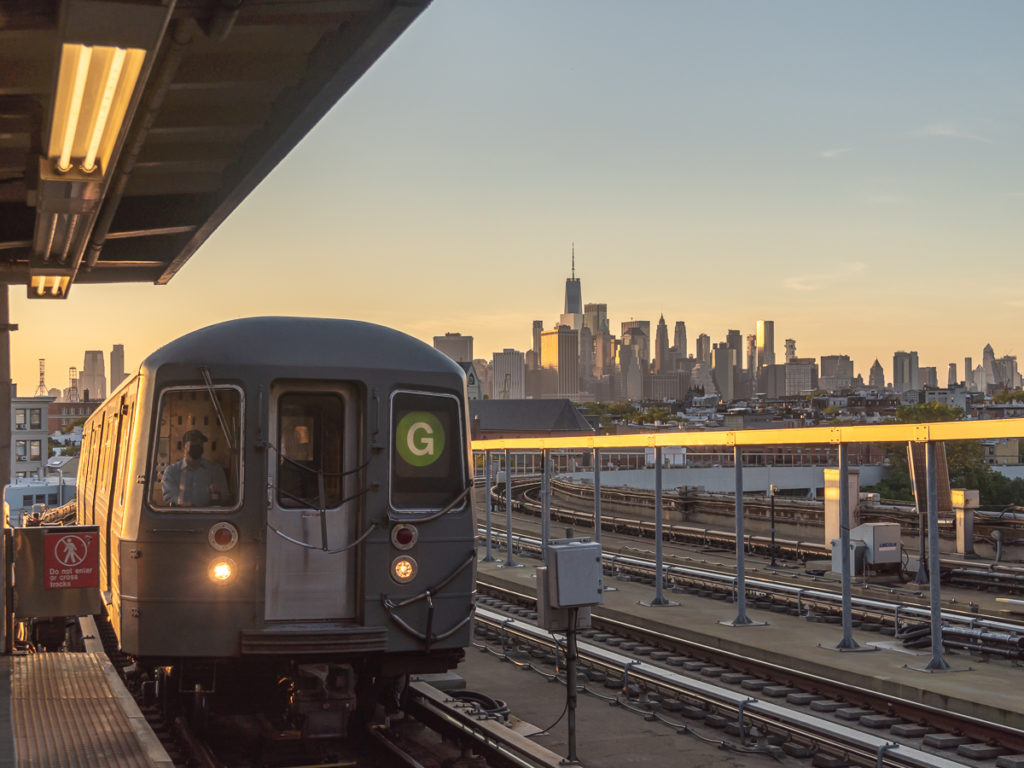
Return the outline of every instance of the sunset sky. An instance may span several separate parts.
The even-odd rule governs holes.
[[[68,302],[32,301],[12,286],[12,374],[23,396],[36,389],[38,357],[47,358],[47,385],[66,387],[68,366],[82,367],[83,351],[125,343],[129,368],[166,341],[203,325],[240,316],[274,314],[350,317],[390,325],[425,339],[450,330],[474,335],[477,358],[507,347],[528,348],[533,318],[551,328],[561,311],[572,241],[585,302],[607,302],[614,333],[623,319],[685,320],[691,345],[702,331],[720,342],[731,327],[753,334],[756,319],[774,319],[778,355],[785,337],[796,338],[799,355],[849,354],[864,377],[877,356],[891,379],[892,351],[916,349],[944,384],[948,362],[980,361],[983,345],[1024,358],[1022,345],[1024,201],[1024,4],[1017,2],[674,2],[437,0],[209,240],[169,285],[74,286]]]

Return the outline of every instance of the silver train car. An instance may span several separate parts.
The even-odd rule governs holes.
[[[308,735],[339,735],[350,712],[393,695],[409,672],[443,671],[457,665],[469,640],[475,561],[470,497],[471,475],[464,373],[458,365],[424,343],[385,327],[347,320],[264,317],[225,322],[190,333],[153,352],[86,421],[78,480],[80,524],[98,524],[101,538],[100,591],[121,651],[132,657],[143,682],[161,693],[186,691],[202,709],[232,697],[251,700],[262,683],[287,687],[286,706]]]

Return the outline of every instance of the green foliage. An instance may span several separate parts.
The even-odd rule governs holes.
[[[1007,478],[984,463],[984,451],[979,443],[972,441],[950,441],[945,444],[951,486],[979,490],[982,505],[997,506],[1011,504],[1024,505],[1024,480]],[[884,498],[909,501],[914,501],[914,494],[910,479],[906,445],[898,444],[887,447],[885,462],[888,468],[883,482],[864,490],[878,493]],[[897,409],[896,423],[921,423],[960,420],[964,414],[963,409],[933,402],[911,406],[902,406]]]

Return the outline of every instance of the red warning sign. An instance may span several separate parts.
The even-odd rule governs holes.
[[[44,535],[44,565],[46,572],[44,581],[46,589],[80,588],[99,587],[98,536],[92,533],[54,533]]]

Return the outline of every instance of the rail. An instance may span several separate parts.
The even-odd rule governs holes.
[[[928,442],[1024,437],[1024,418],[929,423],[810,427],[774,429],[697,432],[667,432],[638,435],[581,436],[549,438],[515,438],[474,440],[472,446],[474,451],[664,447],[719,446],[735,447],[772,445],[877,443]]]

